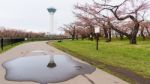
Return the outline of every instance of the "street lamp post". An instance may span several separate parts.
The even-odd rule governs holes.
[[[98,50],[98,47],[99,43],[98,45],[99,40],[99,36],[100,30],[99,26],[96,26],[95,29],[96,41],[96,50]]]

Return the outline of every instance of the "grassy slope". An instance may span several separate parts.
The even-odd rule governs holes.
[[[150,78],[150,41],[142,41],[138,42],[138,45],[131,45],[127,42],[129,41],[114,41],[110,43],[102,42],[101,40],[100,44],[99,49],[100,50],[96,51],[95,46],[95,41],[86,41],[88,40],[82,41],[71,41],[67,40],[61,43],[55,42],[52,44],[57,47],[62,47],[64,49],[70,50],[70,51],[80,55],[83,58],[90,58],[92,60],[102,62],[105,64],[107,64],[111,65],[128,69],[146,78]]]

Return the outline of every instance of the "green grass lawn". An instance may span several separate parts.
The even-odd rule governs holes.
[[[95,41],[91,41],[85,40],[83,41],[81,40],[77,41],[65,40],[62,42],[54,42],[50,45],[52,45],[58,48],[70,51],[70,52],[75,53],[80,56],[83,56],[78,58],[86,58],[91,59],[91,61],[97,62],[101,62],[105,64],[111,65],[117,67],[119,67],[130,70],[139,75],[140,75],[145,78],[150,78],[150,41],[138,41],[138,43],[137,45],[133,45],[129,44],[128,40],[122,41],[116,40],[109,43],[103,42],[105,41],[100,41],[99,44],[99,50],[97,51],[95,47]],[[98,66],[97,64],[96,66]]]

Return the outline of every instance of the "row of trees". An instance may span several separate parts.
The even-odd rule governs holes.
[[[91,4],[79,4],[75,5],[75,9],[73,13],[74,13],[77,18],[78,19],[74,22],[70,24],[64,25],[64,27],[62,27],[66,33],[69,33],[72,37],[74,39],[79,37],[80,35],[83,39],[87,37],[90,39],[93,39],[95,35],[94,32],[94,27],[96,26],[100,27],[101,32],[100,35],[100,36],[104,36],[107,42],[110,42],[111,40],[112,35],[118,37],[119,35],[121,40],[125,35],[129,40],[130,44],[136,44],[137,42],[137,36],[140,35],[143,39],[144,41],[146,36],[150,36],[150,21],[149,21],[146,19],[150,8],[150,4],[148,0],[118,0],[121,2],[119,3],[114,3],[114,0],[103,0],[95,1],[93,0],[93,3]]]
[[[45,33],[40,33],[30,32],[26,32],[22,30],[10,29],[6,29],[8,28],[1,27],[0,30],[0,38],[38,38],[46,36],[45,35]]]

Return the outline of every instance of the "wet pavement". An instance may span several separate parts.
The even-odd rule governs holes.
[[[87,63],[80,60],[71,56],[71,55],[65,53],[53,47],[46,44],[46,42],[29,42],[31,43],[26,43],[16,47],[0,55],[0,60],[1,58],[0,65],[1,63],[0,70],[0,80],[1,84],[38,84],[35,82],[40,82],[41,84],[41,79],[40,74],[43,78],[45,76],[44,81],[46,81],[48,82],[42,82],[43,83],[48,84],[46,83],[49,82],[54,82],[52,83],[48,83],[49,84],[129,84],[119,78],[112,75],[99,69],[96,69]],[[56,67],[54,69],[48,68],[46,65],[49,63],[50,57],[48,56],[52,54],[55,54],[54,59],[56,63]],[[16,78],[12,79],[12,77],[6,76],[7,80],[5,78],[6,72],[5,68],[9,66],[10,72],[6,74],[13,73],[10,75]],[[24,73],[25,72],[29,72],[25,75],[27,75],[28,80],[25,81],[24,77],[27,78],[23,75],[21,78],[20,75]],[[54,77],[55,80],[49,79],[47,79],[46,74],[50,77]],[[64,74],[68,74],[70,75],[67,76],[63,78],[65,79],[61,79]],[[36,75],[37,79],[36,80],[31,80],[32,76],[34,76],[33,79]],[[29,74],[32,74],[31,78],[29,80]],[[10,81],[13,80],[18,80],[19,77],[20,79],[20,81]],[[56,71],[60,73],[57,73],[57,74],[52,71]],[[64,69],[63,67],[65,66],[61,66],[65,64],[66,65]],[[56,78],[60,80],[58,82],[56,79]],[[16,67],[16,66],[21,68],[13,68]],[[60,70],[61,71],[57,71],[56,69]],[[92,68],[88,70],[87,68]],[[40,81],[37,81],[38,78]],[[63,73],[61,74],[61,72],[65,72]],[[74,73],[73,74],[69,74],[70,73]],[[18,76],[14,76],[14,75],[18,75]],[[26,65],[26,67],[23,66]],[[58,77],[59,75],[60,77],[60,78]],[[42,68],[39,67],[44,67]],[[13,70],[10,69],[15,69]],[[35,69],[33,70],[30,69]],[[34,62],[33,60],[34,58]],[[69,60],[69,64],[68,62]],[[3,63],[3,67],[2,65]],[[34,70],[34,74],[33,72]]]

